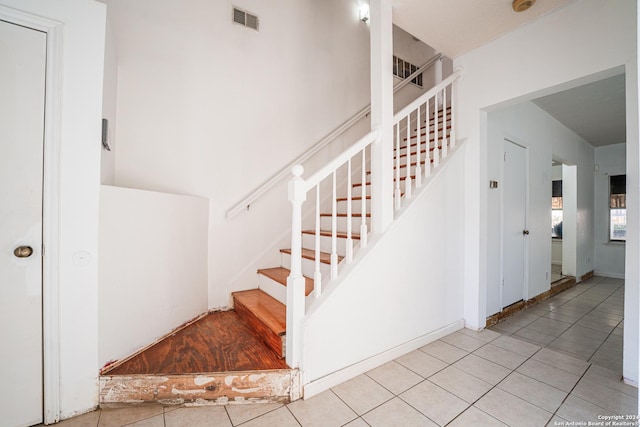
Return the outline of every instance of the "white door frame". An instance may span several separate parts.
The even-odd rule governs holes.
[[[504,134],[502,138],[501,149],[501,153],[505,153],[505,143],[512,143],[524,149],[525,155],[525,228],[529,229],[530,201],[530,155],[528,147],[512,135]],[[500,300],[500,312],[504,309],[503,287],[504,279],[504,256],[505,252],[504,243],[504,208],[505,204],[504,195],[504,184],[500,187],[500,212],[501,216],[500,235],[500,290],[499,294]],[[524,254],[524,264],[523,299],[526,301],[528,293],[529,266],[529,239],[525,237]],[[504,163],[502,161],[500,171],[500,178],[502,183],[505,182]]]
[[[60,390],[59,377],[60,371],[59,332],[59,310],[58,253],[59,241],[58,218],[59,190],[59,163],[61,116],[61,99],[62,83],[61,78],[63,23],[0,5],[0,19],[12,23],[47,33],[46,50],[46,71],[44,144],[43,163],[43,216],[42,220],[43,262],[42,284],[43,312],[43,364],[44,422],[48,424],[60,421]]]

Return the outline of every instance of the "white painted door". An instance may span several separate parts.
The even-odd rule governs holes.
[[[26,426],[41,423],[43,418],[42,305],[42,193],[45,79],[46,34],[0,20],[0,260],[0,384],[0,425],[5,426]]]
[[[503,226],[503,275],[502,308],[524,299],[525,273],[525,261],[526,227],[526,154],[524,148],[505,139],[504,147]]]

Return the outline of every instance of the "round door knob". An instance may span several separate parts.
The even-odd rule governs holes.
[[[28,246],[18,246],[14,251],[14,255],[19,258],[25,258],[29,257],[33,254],[33,250],[32,247]]]

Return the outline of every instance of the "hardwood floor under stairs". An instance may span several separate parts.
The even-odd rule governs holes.
[[[103,369],[100,379],[100,401],[101,405],[138,402],[156,402],[180,404],[202,404],[207,403],[289,401],[299,398],[299,376],[297,370],[289,368],[285,363],[286,309],[286,287],[289,270],[291,249],[283,248],[281,252],[281,265],[257,270],[259,288],[233,293],[234,310],[210,313],[175,331],[153,345],[124,360]],[[407,176],[413,176],[417,163],[415,131],[408,137],[401,137],[401,150],[395,152],[394,160],[399,157],[401,161],[399,178],[403,186]],[[305,278],[307,299],[313,298],[313,273],[315,266],[315,230],[303,230],[303,274]],[[325,250],[331,246],[331,213],[324,212],[319,215],[324,221],[320,233],[321,244],[320,263],[324,277],[329,277],[331,254]],[[345,206],[348,198],[343,194],[336,198],[338,208],[336,237],[340,241],[338,261],[342,261],[347,238]],[[353,182],[353,200],[370,202],[370,182]],[[428,150],[424,144],[419,163],[434,162],[432,155],[437,139],[431,130]],[[359,230],[359,225],[363,218],[361,212],[353,212],[354,230]],[[447,108],[445,135],[449,138],[449,112]],[[441,109],[437,119],[441,131],[443,126],[443,113]],[[357,244],[362,236],[352,232],[352,238]],[[370,227],[370,212],[363,217]],[[422,143],[426,138],[426,128],[422,127]],[[409,165],[405,164],[407,155],[411,156]],[[435,123],[432,115],[429,123]]]

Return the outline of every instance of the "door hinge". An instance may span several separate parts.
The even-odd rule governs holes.
[[[506,161],[506,152],[504,152],[503,155],[503,161]]]
[[[41,256],[44,257],[45,255],[45,246],[46,245],[42,244],[41,251]]]

